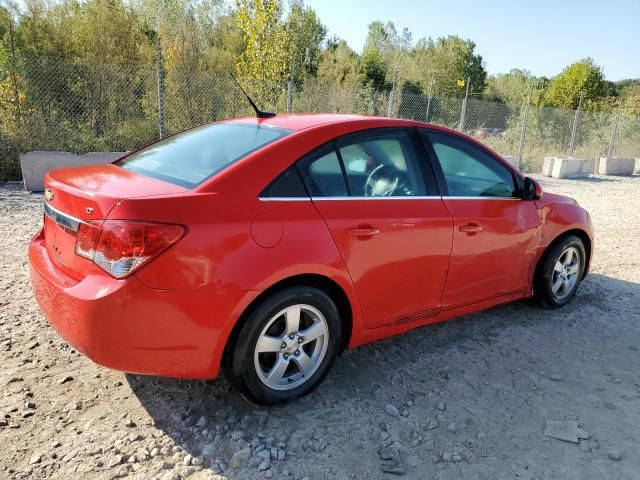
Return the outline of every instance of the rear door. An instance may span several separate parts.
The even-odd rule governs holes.
[[[438,193],[433,172],[427,171],[418,137],[404,129],[378,129],[343,137],[300,160],[298,166],[312,197],[313,202],[325,220],[350,273],[363,310],[366,324],[371,329],[394,323],[404,322],[436,314],[440,311],[452,241],[452,219]]]
[[[540,221],[534,202],[521,200],[514,175],[510,169],[483,149],[458,136],[444,133],[421,130],[421,135],[434,159],[434,167],[440,180],[444,203],[454,219],[453,246],[450,266],[443,298],[443,309],[459,307],[508,294],[527,290],[529,286],[529,274],[536,248]]]

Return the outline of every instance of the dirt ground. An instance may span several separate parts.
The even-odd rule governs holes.
[[[310,396],[288,405],[263,410],[242,400],[223,380],[208,382],[161,379],[121,374],[95,365],[66,344],[45,321],[32,298],[28,278],[27,243],[42,221],[42,196],[23,192],[17,184],[0,187],[0,478],[112,479],[119,478],[203,479],[208,478],[376,479],[389,478],[426,479],[640,479],[640,176],[630,178],[594,177],[587,180],[541,180],[545,190],[571,195],[591,212],[597,234],[592,269],[572,302],[562,310],[547,311],[525,300],[405,334],[343,354],[322,386]]]

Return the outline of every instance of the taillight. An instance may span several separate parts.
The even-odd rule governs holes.
[[[82,223],[78,230],[75,251],[78,255],[89,259],[115,278],[122,278],[128,275],[178,241],[184,235],[184,227],[176,225],[160,224],[129,221],[106,220],[99,226],[88,223]]]

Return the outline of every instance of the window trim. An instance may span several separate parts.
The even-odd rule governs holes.
[[[501,161],[483,145],[470,142],[462,136],[454,134],[444,131],[427,128],[417,127],[417,133],[428,154],[443,199],[453,199],[457,200],[461,199],[484,200],[492,199],[521,200],[520,194],[522,189],[521,181],[512,168]],[[511,176],[514,188],[514,195],[508,197],[498,196],[458,196],[450,195],[449,190],[443,170],[434,148],[428,135],[431,133],[438,134],[450,137],[458,141],[464,142],[482,151],[494,161],[507,170]]]

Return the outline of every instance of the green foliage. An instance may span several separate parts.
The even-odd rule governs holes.
[[[466,88],[458,85],[458,81],[470,79],[470,90],[472,94],[482,94],[485,89],[487,74],[482,64],[482,57],[475,53],[475,43],[470,40],[464,40],[457,36],[448,36],[434,40],[430,38],[419,40],[415,48],[413,55],[416,66],[415,72],[416,78],[426,92],[433,70],[435,82],[433,91],[435,95],[463,96]]]
[[[293,79],[293,110],[390,115],[425,120],[428,104],[430,121],[457,128],[465,89],[457,81],[471,79],[464,131],[485,135],[483,129],[499,130],[481,139],[505,154],[515,154],[522,126],[522,108],[531,90],[532,99],[524,151],[525,164],[534,167],[543,154],[562,154],[567,148],[580,91],[585,95],[578,133],[576,154],[603,154],[609,141],[615,116],[620,113],[616,153],[637,155],[640,142],[640,79],[608,82],[590,58],[576,62],[550,81],[520,70],[488,77],[473,40],[452,36],[414,41],[409,31],[381,21],[371,22],[363,51],[359,54],[336,36],[325,41],[326,30],[315,12],[300,0],[292,0],[284,7],[280,0],[237,0],[232,4],[224,0],[24,0],[18,8],[6,1],[0,9],[0,161],[0,178],[14,178],[18,171],[17,154],[30,148],[78,151],[130,149],[158,138],[158,73],[162,79],[166,130],[172,132],[203,122],[252,113],[227,74],[235,71],[262,108],[282,111],[286,107],[287,81]],[[163,59],[158,70],[158,47]]]
[[[596,106],[605,98],[607,91],[607,86],[600,68],[594,64],[593,59],[587,58],[574,63],[566,68],[557,76],[552,79],[544,96],[544,102],[548,105],[564,108],[576,108],[578,104],[581,92],[584,94],[584,106],[588,108]]]
[[[274,102],[282,89],[282,84],[288,79],[290,67],[290,51],[288,33],[285,25],[281,20],[281,6],[279,0],[236,0],[236,8],[235,13],[236,23],[244,38],[245,48],[241,55],[237,67],[239,74],[245,78],[257,80],[255,87],[263,101]]]

